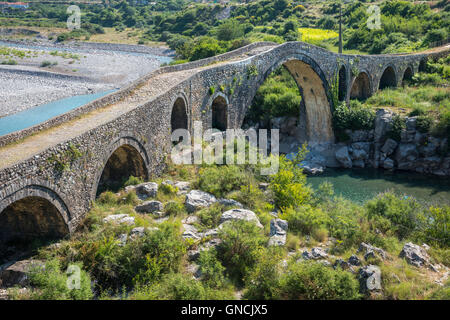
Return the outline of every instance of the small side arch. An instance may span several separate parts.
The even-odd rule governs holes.
[[[228,127],[228,112],[229,100],[225,94],[218,92],[213,98],[211,104],[211,128],[217,129],[221,131],[225,131]]]
[[[413,72],[413,68],[410,66],[408,66],[405,70],[403,74],[402,85],[404,86],[409,82],[412,80],[414,74]]]
[[[142,143],[132,136],[125,136],[118,139],[113,143],[110,146],[103,159],[103,164],[97,175],[95,180],[96,182],[92,190],[92,199],[102,192],[108,189],[114,190],[118,190],[130,176],[140,177],[144,179],[148,179],[148,174],[149,158],[147,152]]]
[[[389,66],[387,67],[386,67],[380,79],[379,86],[380,90],[388,88],[396,87],[397,85],[397,75],[395,70],[393,66]]]
[[[70,222],[72,218],[71,213],[63,199],[54,191],[43,186],[39,185],[28,185],[14,192],[0,201],[0,243],[17,242],[29,242],[36,239],[47,240],[61,238],[70,233]]]
[[[178,129],[184,129],[189,130],[189,126],[188,105],[187,100],[184,94],[179,94],[172,104],[171,117],[171,133]]]
[[[345,65],[342,65],[339,70],[338,75],[339,87],[338,98],[339,96],[339,101],[343,101],[346,100],[347,94],[347,87],[348,83],[347,76],[347,69]]]
[[[361,100],[369,98],[372,91],[371,86],[371,82],[367,72],[363,71],[359,73],[359,74],[353,81],[350,94],[350,98],[353,99],[359,99]]]

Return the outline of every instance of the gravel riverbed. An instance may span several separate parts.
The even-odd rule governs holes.
[[[123,87],[142,76],[158,68],[162,62],[170,61],[170,57],[173,53],[165,48],[123,45],[117,44],[76,43],[64,44],[25,42],[5,42],[0,40],[0,48],[8,47],[16,49],[26,53],[26,57],[22,58],[12,55],[8,57],[0,56],[0,62],[12,59],[16,61],[18,65],[0,65],[0,117],[2,117],[43,104],[76,95],[95,93]],[[42,65],[46,60],[53,65],[43,67]]]

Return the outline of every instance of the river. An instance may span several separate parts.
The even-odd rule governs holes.
[[[392,191],[399,195],[407,197],[414,197],[420,202],[427,205],[450,205],[450,179],[434,176],[430,176],[414,173],[397,171],[393,173],[381,170],[369,169],[337,169],[327,168],[323,174],[308,177],[308,182],[313,188],[317,189],[320,184],[327,181],[333,184],[336,195],[339,195],[354,202],[361,204],[373,198],[378,194],[387,191]]]

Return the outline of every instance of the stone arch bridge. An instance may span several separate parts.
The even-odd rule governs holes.
[[[222,55],[186,64],[161,68],[119,91],[29,129],[0,137],[0,244],[17,239],[26,239],[42,236],[58,237],[73,232],[106,181],[118,181],[131,175],[147,177],[159,174],[165,167],[165,156],[171,149],[170,132],[178,128],[191,129],[194,121],[202,121],[204,128],[214,127],[220,129],[240,127],[258,88],[272,71],[282,65],[286,67],[298,83],[304,102],[305,135],[308,141],[326,142],[334,140],[331,117],[336,94],[343,100],[368,97],[381,88],[400,85],[420,69],[428,57],[448,54],[449,47],[431,52],[407,55],[340,55],[306,43],[291,42],[280,45],[265,42],[256,43]]]

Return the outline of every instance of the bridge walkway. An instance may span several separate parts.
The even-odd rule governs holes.
[[[212,68],[235,61],[239,61],[258,54],[273,48],[275,46],[266,46],[256,48],[251,51],[235,57],[229,60],[197,68],[174,72],[158,74],[153,77],[120,102],[109,105],[89,112],[77,118],[51,128],[43,130],[22,140],[0,148],[0,170],[7,168],[30,158],[54,146],[67,141],[97,127],[105,124],[133,110],[143,104],[157,97],[197,73],[208,68]]]

